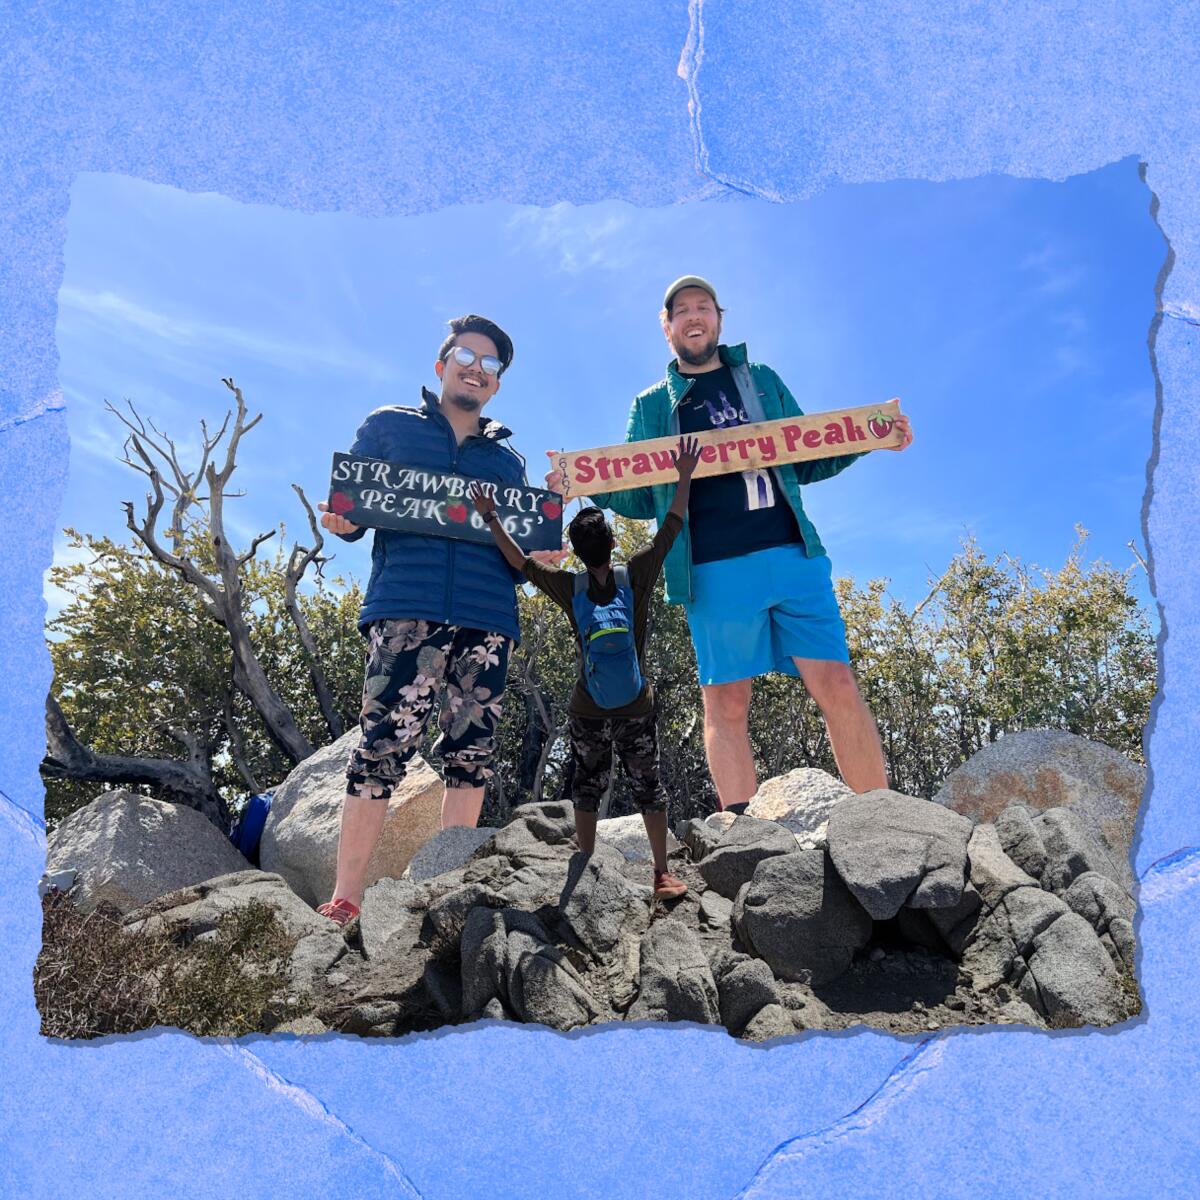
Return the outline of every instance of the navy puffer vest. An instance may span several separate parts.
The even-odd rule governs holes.
[[[419,618],[498,633],[520,640],[514,584],[524,577],[510,568],[494,545],[375,529],[371,572],[359,618],[360,631],[372,621],[387,618]],[[423,405],[418,409],[391,405],[371,412],[359,429],[350,453],[424,469],[449,471],[499,484],[526,484],[523,459],[501,441],[512,432],[497,422],[481,418],[479,431],[459,445],[449,421],[440,413],[436,396],[422,388]],[[343,540],[355,541],[366,532],[365,528]]]

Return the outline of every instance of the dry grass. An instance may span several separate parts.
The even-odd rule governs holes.
[[[1126,1019],[1131,1018],[1140,1014],[1143,1004],[1141,993],[1135,976],[1131,970],[1123,969],[1118,973],[1118,984],[1126,1006]]]
[[[65,895],[51,893],[43,901],[43,946],[34,970],[34,989],[43,1035],[58,1038],[90,1038],[164,1025],[175,1026],[203,1036],[235,1036],[267,1029],[304,1011],[303,998],[288,999],[287,963],[295,944],[269,906],[256,901],[224,917],[212,936],[183,945],[169,935],[127,931],[117,910],[101,907],[90,913],[80,912]]]

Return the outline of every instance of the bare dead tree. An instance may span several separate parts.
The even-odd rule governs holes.
[[[272,741],[293,764],[305,759],[314,749],[299,728],[290,707],[274,689],[250,640],[243,574],[262,544],[279,533],[276,528],[257,535],[241,554],[231,546],[224,528],[224,500],[243,494],[229,489],[242,437],[261,421],[261,414],[249,416],[241,389],[229,377],[222,380],[237,402],[214,432],[201,420],[200,463],[191,471],[182,464],[176,441],[126,401],[127,413],[108,403],[106,407],[128,430],[121,461],[150,480],[143,513],[139,517],[132,502],[123,502],[128,528],[154,559],[196,589],[204,613],[225,630],[231,650],[231,680],[217,708],[207,718],[224,728],[233,765],[252,792],[261,790],[249,762],[234,702],[239,691],[257,714]],[[212,742],[182,728],[167,731],[188,750],[186,761],[97,753],[80,743],[56,699],[47,697],[47,753],[41,768],[45,778],[148,785],[166,798],[198,809],[224,829],[229,823],[229,810],[212,782]],[[301,488],[293,485],[307,514],[313,542],[311,548],[295,543],[284,573],[286,607],[307,657],[313,689],[332,737],[340,736],[344,729],[297,591],[310,566],[320,575],[324,542],[317,519]],[[188,535],[192,522],[207,528],[213,558],[209,562]]]
[[[133,502],[123,502],[129,529],[159,563],[176,572],[199,592],[205,613],[226,630],[232,652],[235,684],[257,711],[270,738],[294,764],[305,759],[314,749],[297,726],[292,711],[271,685],[251,642],[245,614],[245,597],[241,574],[261,544],[277,534],[274,528],[255,537],[246,551],[236,554],[224,530],[224,499],[241,494],[227,491],[242,437],[258,424],[262,413],[249,418],[243,394],[230,377],[221,380],[236,398],[236,413],[229,412],[214,435],[201,420],[202,446],[200,465],[191,473],[180,464],[175,443],[129,404],[129,417],[109,403],[107,407],[129,429],[122,461],[151,481],[143,518],[136,519]],[[218,579],[214,579],[195,561],[185,546],[186,526],[191,509],[207,504],[206,518]],[[172,498],[170,523],[163,535],[172,545],[169,550],[160,538],[158,525],[169,494]],[[228,431],[223,462],[219,467],[213,457]],[[207,488],[207,496],[199,495],[202,482]]]
[[[317,518],[301,487],[293,483],[293,487],[305,509],[314,543],[310,549],[294,542],[285,573],[285,599],[287,610],[297,629],[300,641],[307,657],[311,682],[321,712],[332,738],[336,740],[345,732],[345,726],[337,709],[329,682],[319,659],[315,640],[298,600],[298,587],[309,566],[313,565],[318,576],[328,556],[321,556],[324,541]]]
[[[168,732],[188,750],[186,761],[96,753],[80,743],[56,700],[48,694],[46,704],[47,752],[41,764],[41,774],[47,779],[72,779],[111,784],[150,785],[167,799],[195,809],[223,829],[229,829],[230,813],[211,777],[208,747],[198,738],[184,729],[172,727]]]
[[[1127,545],[1137,562],[1149,576],[1149,569],[1146,560],[1140,552],[1135,542],[1130,540]]]

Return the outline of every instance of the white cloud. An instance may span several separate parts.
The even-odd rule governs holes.
[[[547,208],[522,208],[509,220],[509,230],[524,239],[525,245],[549,258],[560,271],[574,275],[590,270],[625,271],[639,261],[631,213],[621,211],[613,204],[604,204],[602,213],[597,206],[578,207],[564,202]]]
[[[296,369],[307,365],[357,374],[376,381],[396,379],[400,376],[393,365],[364,354],[351,347],[311,338],[300,340],[283,339],[212,321],[164,314],[110,290],[96,290],[65,284],[58,294],[60,321],[69,324],[72,319],[89,320],[106,332],[129,339],[139,334],[169,345],[201,348],[207,351],[231,348],[280,367]]]
[[[1033,290],[1036,295],[1047,298],[1063,295],[1075,289],[1086,280],[1087,272],[1079,263],[1067,261],[1060,247],[1047,242],[1040,250],[1026,255],[1018,264],[1020,269],[1034,278]]]

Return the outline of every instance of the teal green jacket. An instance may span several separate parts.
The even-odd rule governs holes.
[[[748,363],[746,345],[718,346],[720,360],[730,367],[746,413],[754,423],[804,414],[776,372],[762,363]],[[631,407],[625,442],[680,435],[678,407],[693,385],[692,379],[679,373],[675,359],[668,365],[665,379],[639,394]],[[788,464],[770,468],[795,514],[803,540],[806,555],[811,558],[826,552],[802,505],[801,486],[833,477],[863,455],[857,453]],[[646,520],[654,518],[661,526],[674,495],[676,484],[670,483],[591,495],[594,503],[629,518]],[[667,603],[688,603],[693,597],[689,522],[685,519],[683,529],[666,557],[663,570]]]

